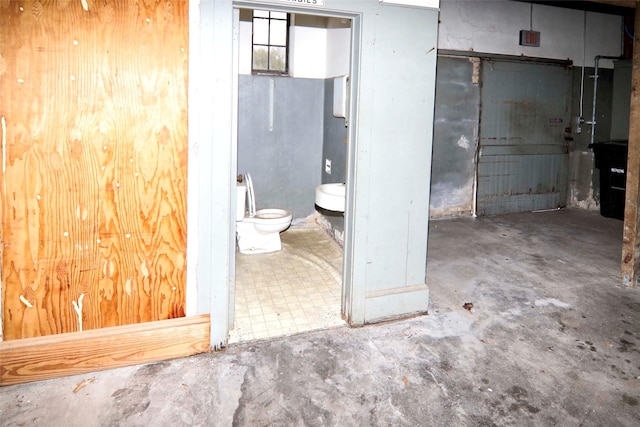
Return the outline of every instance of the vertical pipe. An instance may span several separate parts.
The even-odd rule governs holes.
[[[269,84],[269,100],[268,121],[269,125],[268,128],[270,132],[273,131],[274,123],[274,111],[275,105],[274,107],[275,99],[275,80],[271,77]]]
[[[595,137],[596,114],[597,98],[598,73],[598,67],[601,56],[595,56],[594,73],[593,77],[594,81],[593,86],[592,111],[592,116],[590,124],[591,126],[590,145],[594,143]]]
[[[584,111],[583,113],[584,105],[584,82],[586,62],[586,45],[587,23],[587,13],[588,12],[584,11],[583,28],[583,51],[581,72],[580,99],[578,125],[579,126],[581,125],[584,119]]]
[[[595,58],[594,71],[593,80],[594,78],[593,91],[592,117],[591,122],[587,123],[591,125],[590,145],[594,143],[595,137],[596,118],[597,102],[597,91],[598,81],[599,73],[598,75],[599,65],[599,59],[620,59],[620,57],[612,56],[607,56],[597,55]]]

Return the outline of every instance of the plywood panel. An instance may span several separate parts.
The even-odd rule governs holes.
[[[185,303],[187,107],[188,9],[187,0],[101,1],[4,1],[0,2],[0,114],[6,125],[2,154],[2,284],[5,339],[25,338],[80,330],[80,322],[72,304],[82,296],[82,329],[91,329],[173,318],[183,316]]]

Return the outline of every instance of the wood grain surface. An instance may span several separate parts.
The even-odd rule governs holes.
[[[3,124],[1,209],[2,227],[2,287],[3,331],[5,340],[71,332],[92,329],[175,318],[185,316],[186,240],[188,0],[148,0],[130,1],[108,0],[1,0],[0,5],[0,114]],[[81,316],[73,307],[82,298]]]
[[[196,316],[64,334],[0,342],[0,386],[10,385],[102,370],[187,356],[209,351],[210,319],[208,315]]]
[[[632,68],[629,131],[628,145],[627,150],[628,154],[626,174],[625,206],[621,263],[621,277],[624,285],[636,287],[640,286],[640,162],[640,31],[636,31],[634,35]],[[640,29],[640,8],[635,9],[635,28]]]

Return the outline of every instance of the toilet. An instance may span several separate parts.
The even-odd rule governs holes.
[[[256,210],[255,199],[255,194],[250,173],[246,173],[243,182],[237,183],[236,233],[239,253],[245,254],[255,254],[275,252],[282,249],[280,233],[290,226],[292,219],[292,213],[284,209],[273,208]]]

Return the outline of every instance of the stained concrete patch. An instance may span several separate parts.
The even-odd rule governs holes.
[[[429,316],[423,319],[423,325],[429,336],[435,338],[457,337],[469,334],[473,321],[475,320],[471,314],[463,310],[461,310],[442,314],[437,316]]]
[[[548,298],[544,299],[536,300],[534,303],[535,306],[540,307],[553,306],[561,308],[570,308],[571,306],[570,304],[566,303],[554,298]]]

